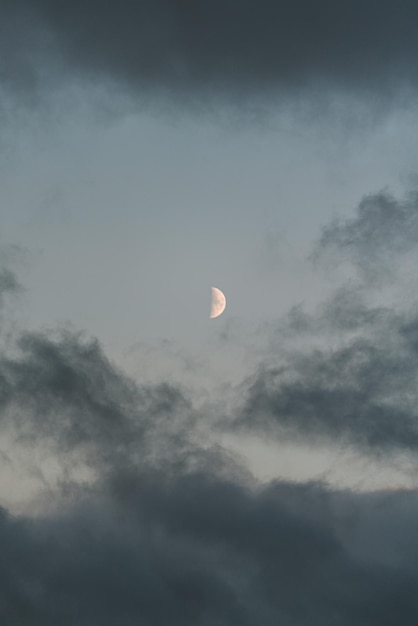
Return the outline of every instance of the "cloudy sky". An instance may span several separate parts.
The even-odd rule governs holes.
[[[0,0],[0,623],[17,626],[413,626],[417,613],[418,542],[418,7],[414,1],[244,0],[62,0]],[[220,318],[209,320],[211,285],[224,290],[228,306]]]

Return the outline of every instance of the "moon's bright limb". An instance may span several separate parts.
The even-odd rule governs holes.
[[[215,287],[210,288],[212,292],[212,296],[210,312],[210,318],[215,318],[221,315],[225,309],[226,305],[226,300],[225,296],[222,291]]]

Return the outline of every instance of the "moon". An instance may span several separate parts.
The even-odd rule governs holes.
[[[211,287],[212,296],[210,312],[210,318],[215,318],[221,315],[225,309],[226,305],[226,298],[222,291],[215,287]]]

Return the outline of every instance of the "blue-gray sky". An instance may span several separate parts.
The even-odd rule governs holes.
[[[0,0],[0,336],[0,546],[0,621],[14,626],[200,625],[373,625],[412,624],[416,618],[416,540],[418,419],[417,409],[418,204],[416,165],[418,158],[416,5],[411,2],[329,2],[162,0],[129,2]],[[209,321],[210,286],[222,288],[228,300],[225,313]]]

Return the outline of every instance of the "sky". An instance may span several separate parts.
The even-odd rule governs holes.
[[[101,0],[0,0],[0,622],[12,626],[389,626],[415,624],[417,612],[418,407],[418,5],[413,1],[273,0]],[[221,317],[209,319],[212,286],[225,292],[227,305]]]

